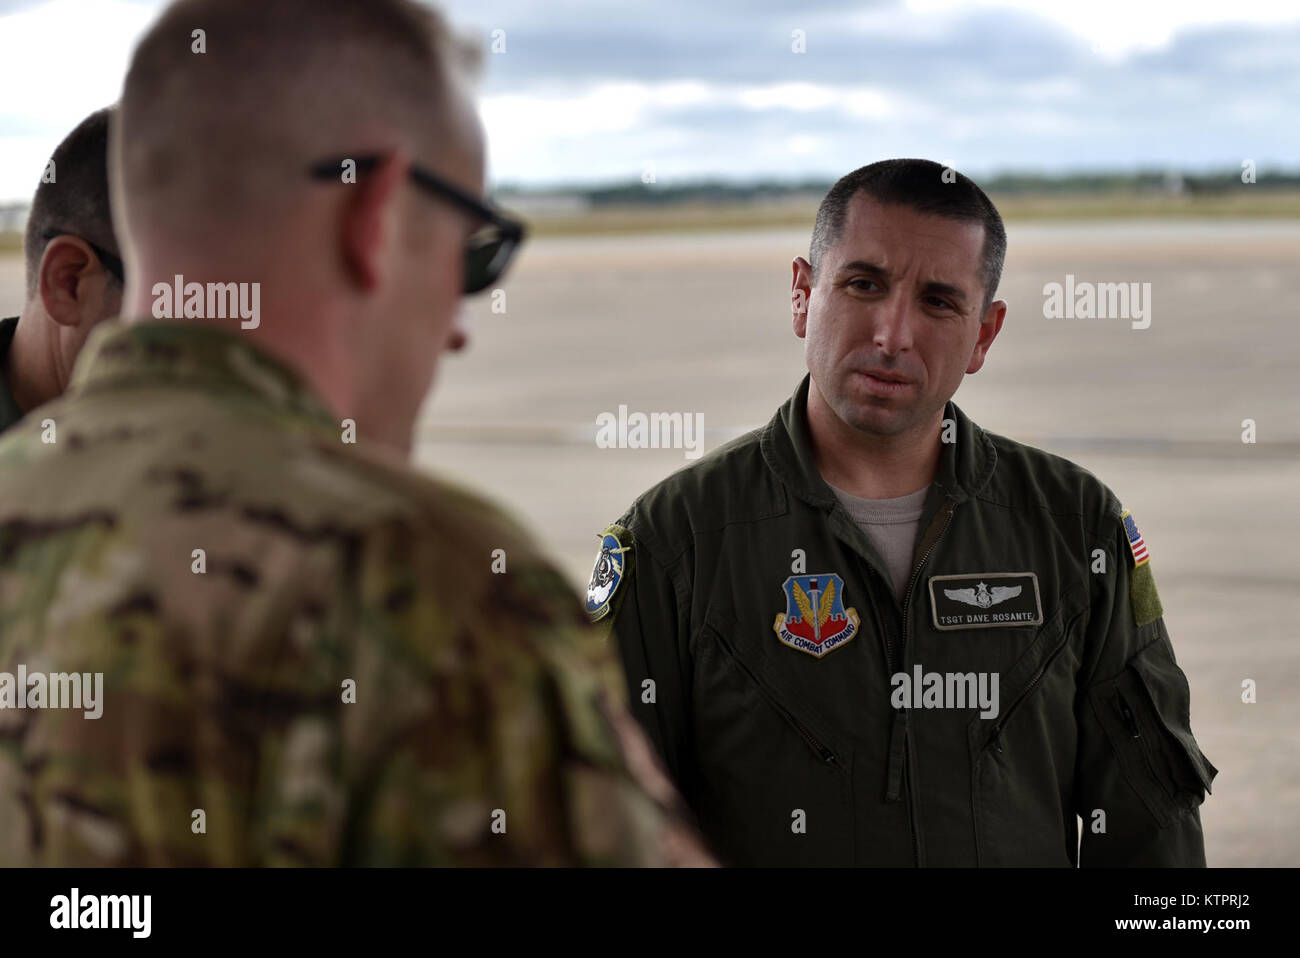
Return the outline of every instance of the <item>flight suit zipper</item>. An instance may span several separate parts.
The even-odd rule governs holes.
[[[1130,731],[1132,739],[1137,739],[1141,737],[1140,730],[1135,716],[1122,693],[1118,693],[1118,707],[1126,727]]]
[[[903,639],[897,662],[897,671],[902,671],[910,632],[910,610],[912,595],[921,572],[931,554],[949,527],[956,503],[950,498],[945,500],[941,511],[942,523],[937,532],[929,542],[913,571],[906,590],[902,609],[903,627]],[[921,845],[918,831],[919,811],[911,773],[911,762],[907,761],[906,726],[904,732],[903,783],[909,798],[909,824],[916,867],[921,867]],[[936,516],[926,533],[927,538],[935,527]],[[906,721],[905,716],[896,715],[896,721]]]
[[[725,639],[715,632],[719,644],[741,671],[749,677],[766,701],[791,725],[804,741],[819,757],[824,763],[843,770],[836,753],[823,743],[795,716],[780,702],[761,679],[744,663]]]
[[[1060,640],[1036,671],[1030,682],[996,723],[984,747],[986,751],[990,747],[994,747],[999,753],[1003,751],[999,740],[1001,732],[1022,702],[1027,699],[1068,642],[1071,630],[1082,613],[1077,613],[1064,628]]]
[[[913,592],[921,571],[933,550],[946,531],[951,521],[955,504],[952,499],[947,499],[942,510],[943,522],[937,534],[929,544],[918,563],[914,568],[906,591],[903,607],[903,622],[904,628],[903,652],[905,656],[910,629],[909,611]],[[901,671],[903,663],[901,658],[898,666]]]

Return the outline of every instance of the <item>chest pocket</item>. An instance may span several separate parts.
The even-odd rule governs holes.
[[[1084,617],[1084,611],[1064,597],[1029,647],[1006,674],[1005,702],[997,717],[973,719],[966,730],[972,771],[972,791],[977,863],[983,866],[1036,866],[1050,863],[1069,866],[1063,823],[1074,814],[1068,807],[1065,782],[1058,770],[1073,768],[1075,664],[1069,641]]]
[[[696,806],[702,828],[726,864],[776,866],[853,865],[852,747],[775,689],[755,664],[746,662],[720,624],[714,618],[705,622],[695,640],[694,746],[701,777]]]

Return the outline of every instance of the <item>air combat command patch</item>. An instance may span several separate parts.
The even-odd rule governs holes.
[[[843,582],[839,576],[834,574],[796,575],[788,577],[783,585],[786,602],[786,611],[777,615],[773,627],[780,641],[789,646],[819,658],[851,640],[859,632],[860,620],[854,608],[844,608],[842,597]]]
[[[585,608],[592,622],[598,621],[615,611],[614,598],[619,595],[619,588],[629,572],[632,555],[631,535],[628,530],[616,525],[610,525],[600,534],[601,544],[586,594]]]

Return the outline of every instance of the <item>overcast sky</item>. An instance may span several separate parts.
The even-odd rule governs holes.
[[[718,175],[729,179],[831,177],[883,156],[926,155],[976,175],[993,171],[1237,167],[1248,157],[1261,169],[1300,169],[1300,4],[1291,0],[1088,0],[1078,3],[1043,0],[767,0],[615,2],[609,0],[452,0],[444,4],[454,22],[491,49],[493,30],[504,31],[505,52],[486,54],[482,91],[493,181],[536,185],[638,179],[650,163],[660,184]],[[0,201],[29,198],[50,151],[84,115],[116,99],[133,44],[164,3],[159,0],[0,0]],[[792,52],[794,31],[802,31],[807,52]]]

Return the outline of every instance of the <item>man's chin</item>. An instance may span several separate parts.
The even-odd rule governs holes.
[[[915,425],[918,417],[915,409],[909,405],[905,406],[893,401],[873,399],[859,400],[846,403],[846,407],[840,411],[840,418],[853,429],[874,438],[888,438],[904,434]]]

